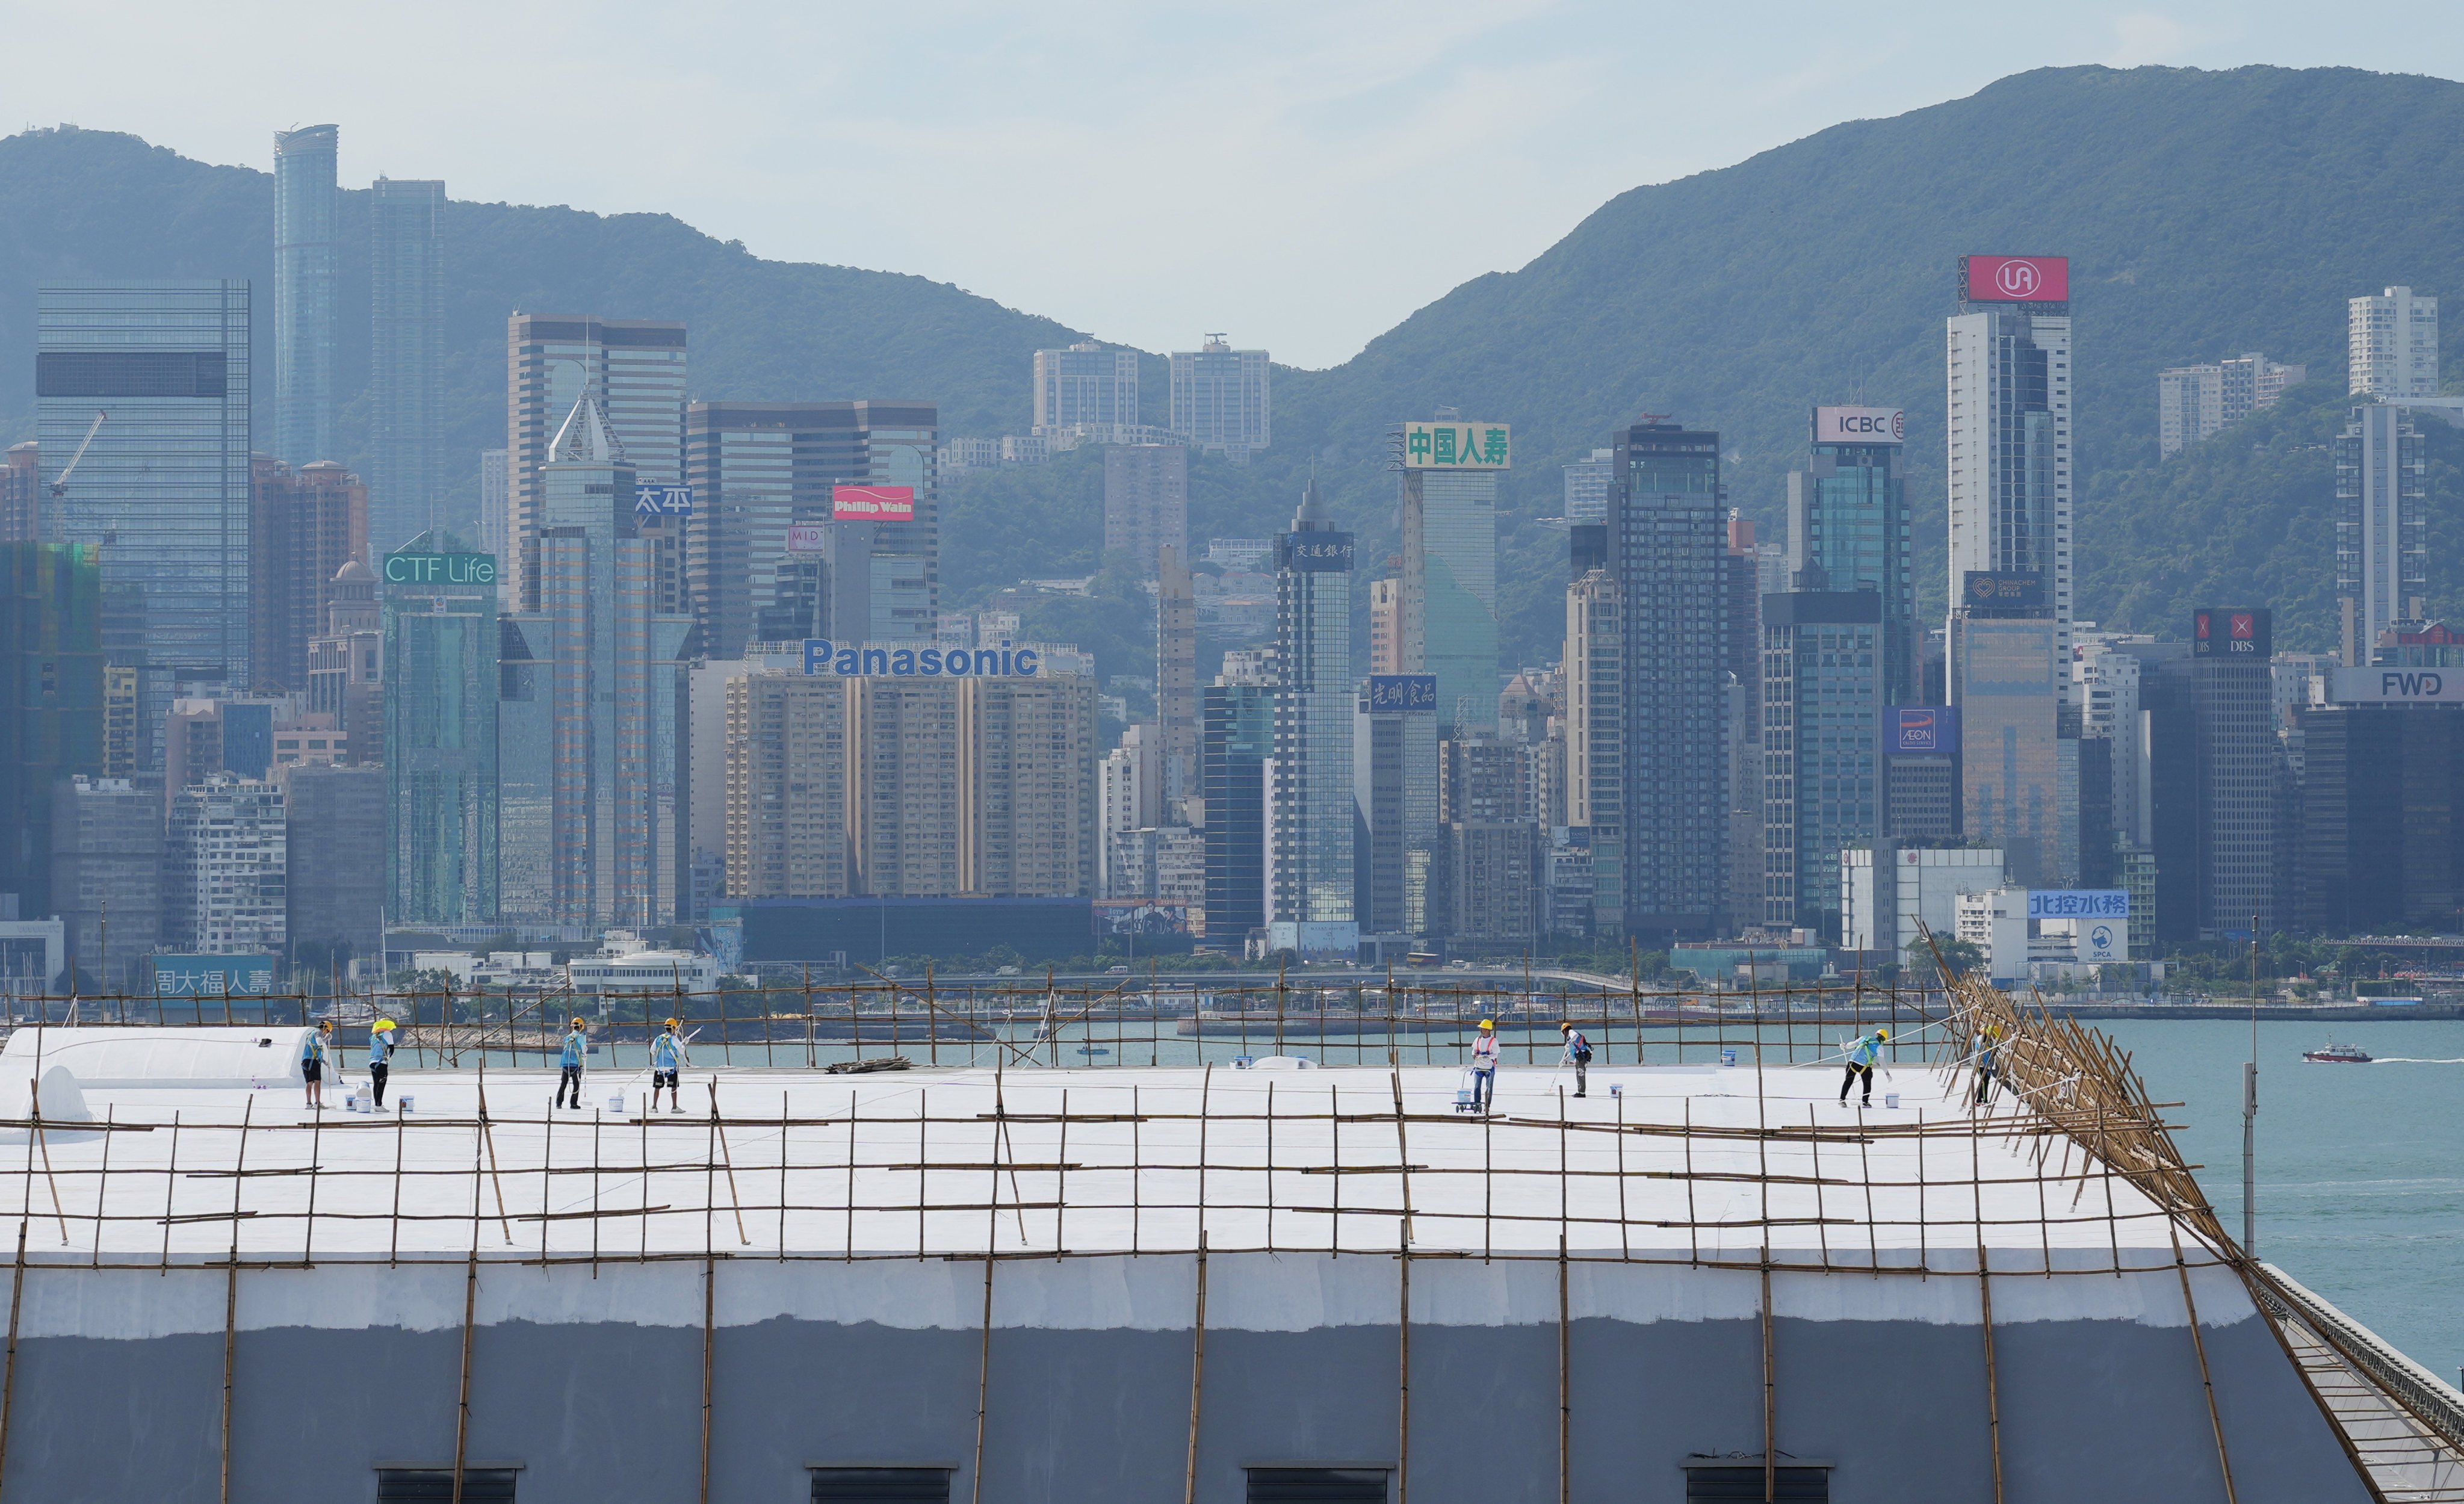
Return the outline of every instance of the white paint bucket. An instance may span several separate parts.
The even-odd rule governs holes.
[[[415,1099],[413,1095],[407,1094],[397,1097],[397,1113],[407,1116],[412,1112]]]
[[[1893,1092],[1886,1092],[1884,1097],[1884,1108],[1895,1110],[1900,1107],[1900,1094]]]
[[[1735,1048],[1729,1047],[1721,1049],[1721,1063],[1723,1067],[1731,1068],[1737,1064],[1737,1051]]]
[[[610,1095],[606,1100],[606,1111],[620,1116],[626,1112],[626,1097],[624,1093],[620,1091]]]

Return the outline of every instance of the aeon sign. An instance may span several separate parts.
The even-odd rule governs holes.
[[[2056,302],[2069,299],[2067,256],[2002,256],[1973,255],[1963,258],[1961,279],[1963,299],[1969,301]]]

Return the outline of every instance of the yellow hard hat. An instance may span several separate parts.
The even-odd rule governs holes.
[[[579,1029],[585,1028],[585,1020],[580,1017],[575,1017],[572,1021],[572,1028]]]
[[[1878,1028],[1877,1032],[1878,1038],[1887,1040],[1889,1037],[1889,1030],[1885,1028]]]
[[[665,1027],[671,1030],[679,1027],[678,1021],[672,1017],[665,1021]]]
[[[1492,1020],[1486,1019],[1480,1020],[1479,1028],[1484,1030],[1493,1030],[1495,1026]]]
[[[331,1030],[335,1027],[332,1019],[328,1018],[319,1021],[319,1027],[320,1030]]]
[[[394,1030],[397,1027],[396,1022],[388,1018],[380,1018],[372,1028],[379,1032]]]

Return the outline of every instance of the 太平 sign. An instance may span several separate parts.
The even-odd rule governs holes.
[[[1037,648],[1013,648],[1006,640],[998,648],[927,648],[840,645],[828,639],[815,638],[803,641],[803,671],[806,675],[848,677],[970,676],[983,677],[1038,676],[1042,667]]]

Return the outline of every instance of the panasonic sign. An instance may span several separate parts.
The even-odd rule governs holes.
[[[2327,698],[2330,703],[2350,704],[2417,703],[2431,704],[2464,703],[2464,669],[2406,668],[2402,667],[2337,668],[2328,672]]]
[[[1036,677],[1042,671],[1040,651],[1031,647],[1013,648],[1006,639],[997,648],[925,648],[834,644],[830,639],[814,638],[803,641],[803,672],[809,675],[833,675],[843,677]]]

